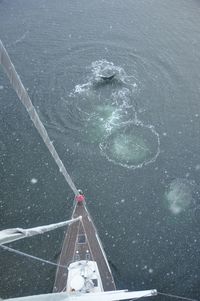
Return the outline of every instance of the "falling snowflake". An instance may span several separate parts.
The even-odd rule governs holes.
[[[35,178],[32,178],[31,180],[31,184],[35,184],[39,181]]]

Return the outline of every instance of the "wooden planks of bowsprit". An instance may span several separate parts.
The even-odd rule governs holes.
[[[81,216],[82,218],[68,227],[64,240],[56,274],[53,292],[61,292],[65,291],[69,293],[79,292],[83,293],[108,291],[112,291],[116,289],[112,273],[109,265],[95,226],[87,209],[84,197],[77,196],[72,218]],[[66,265],[66,269],[62,267]]]

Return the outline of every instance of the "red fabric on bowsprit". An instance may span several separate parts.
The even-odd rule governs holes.
[[[85,196],[81,194],[75,196],[75,200],[79,203],[86,201],[85,200]]]

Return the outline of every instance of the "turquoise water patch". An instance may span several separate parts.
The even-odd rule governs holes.
[[[102,106],[98,105],[92,108],[94,108],[94,113],[90,113],[89,117],[86,124],[85,123],[85,128],[84,130],[87,135],[87,140],[91,142],[92,143],[100,143],[104,136],[106,136],[109,131],[114,130],[114,127],[118,126],[117,125],[117,119],[119,118],[119,114],[117,114],[117,112],[116,108],[110,105],[104,105]]]
[[[142,137],[137,136],[133,134],[129,134],[124,136],[125,135],[121,134],[114,139],[111,151],[114,155],[118,159],[127,163],[133,161],[138,163],[139,162],[144,160],[147,156],[149,152],[149,149],[143,140]]]
[[[185,179],[180,178],[173,180],[167,188],[164,196],[167,207],[174,215],[177,215],[186,210],[190,208],[195,204],[195,201],[193,197],[193,193],[195,188],[195,184],[194,181],[190,181],[186,179]]]
[[[103,154],[108,160],[113,162],[113,163],[121,165],[125,167],[132,168],[138,168],[155,161],[160,152],[159,145],[159,138],[153,128],[146,126],[142,124],[135,124],[131,123],[124,126],[106,137],[100,146]]]

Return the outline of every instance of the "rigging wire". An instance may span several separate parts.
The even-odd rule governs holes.
[[[169,294],[165,293],[157,292],[157,295],[162,295],[168,297],[174,298],[182,300],[193,301],[197,301],[199,300],[195,299],[179,296],[177,295]],[[130,300],[133,301],[143,298],[144,297],[150,296],[149,295],[149,294],[147,295],[147,294],[140,297],[132,299]]]
[[[194,299],[180,296],[171,294],[164,293],[158,292],[158,295],[161,295],[169,297],[174,298],[185,300],[192,301],[199,301],[196,299]]]
[[[43,263],[48,264],[59,267],[68,269],[68,267],[64,265],[57,264],[48,260],[43,259],[29,254],[23,252],[3,245],[0,245],[1,248],[10,252],[26,257],[39,261]],[[157,291],[157,295],[162,295],[168,297],[174,298],[182,300],[193,301],[199,301],[196,299],[194,299],[180,296],[166,293],[158,292]],[[149,296],[149,294],[146,294],[142,296],[137,298],[131,299],[133,301],[141,299],[141,298]]]
[[[75,195],[79,194],[78,190],[72,180],[58,154],[52,142],[49,137],[47,132],[36,111],[26,90],[10,58],[1,40],[0,41],[0,64],[3,66],[4,70],[8,77],[13,88],[17,94],[20,100],[25,107],[33,123],[44,142],[51,154],[59,168],[60,171],[63,175],[65,179],[73,191]]]
[[[48,260],[43,259],[29,254],[23,252],[9,247],[2,245],[0,245],[1,248],[10,252],[26,257],[42,262],[48,264],[63,268],[66,268],[67,270],[68,267],[64,265],[62,265],[52,262]]]

